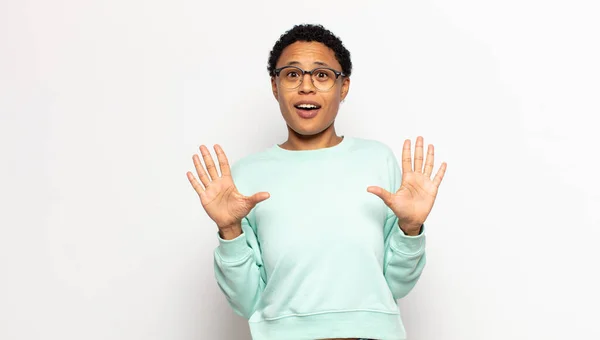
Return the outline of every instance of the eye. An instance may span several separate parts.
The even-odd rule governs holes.
[[[317,69],[313,74],[313,79],[320,82],[327,82],[334,78],[334,77],[333,73],[329,70],[325,69]]]
[[[300,77],[300,74],[298,70],[291,69],[287,69],[283,72],[283,76],[287,79],[292,80],[297,78]]]

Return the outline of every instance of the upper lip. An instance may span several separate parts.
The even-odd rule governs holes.
[[[308,101],[304,100],[302,101],[301,101],[294,103],[294,106],[298,106],[304,104],[306,104],[315,105],[315,106],[320,108],[321,106],[322,105],[314,101]]]

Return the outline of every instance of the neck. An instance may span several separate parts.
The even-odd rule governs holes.
[[[312,150],[326,148],[334,146],[340,143],[343,139],[343,137],[337,135],[333,123],[330,127],[319,133],[314,135],[301,135],[294,131],[288,127],[288,137],[287,141],[280,145],[281,148],[289,150]]]

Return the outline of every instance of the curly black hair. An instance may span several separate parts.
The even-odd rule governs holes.
[[[275,76],[275,71],[276,65],[284,49],[288,46],[298,41],[311,42],[313,41],[322,43],[331,49],[334,53],[337,60],[340,64],[343,72],[346,76],[350,76],[352,69],[352,64],[349,51],[344,46],[341,40],[330,31],[326,29],[321,25],[305,24],[300,25],[296,25],[291,29],[284,33],[275,44],[269,55],[268,65],[267,69],[270,76]]]

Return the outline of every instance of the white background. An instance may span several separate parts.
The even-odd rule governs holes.
[[[600,27],[598,4],[593,1],[349,1],[295,2],[267,1],[232,2],[111,0],[81,1],[1,0],[0,5],[0,172],[0,339],[124,340],[249,339],[247,323],[232,312],[215,283],[211,255],[217,244],[216,228],[205,214],[185,175],[200,144],[221,143],[232,161],[285,140],[286,128],[271,92],[266,68],[268,53],[281,33],[299,23],[321,23],[340,37],[351,52],[354,69],[349,97],[341,108],[336,125],[339,134],[382,140],[400,153],[403,140],[422,135],[437,148],[436,169],[443,160],[449,167],[428,224],[428,266],[414,291],[400,302],[410,340],[599,339],[600,179],[599,153]]]

